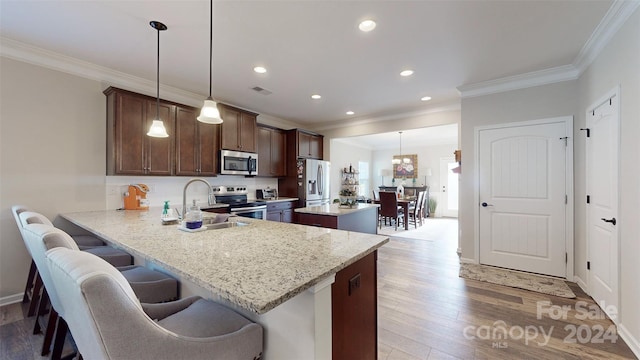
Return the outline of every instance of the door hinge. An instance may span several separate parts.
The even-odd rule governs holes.
[[[586,203],[589,204],[590,204],[590,195],[587,195],[586,198]]]
[[[568,196],[569,195],[565,194],[565,204],[568,204]]]
[[[590,261],[587,261],[587,270],[590,270]]]
[[[590,136],[590,129],[588,128],[581,128],[578,130],[586,131],[586,137],[589,138]]]
[[[568,262],[568,254],[569,253],[565,252],[565,264],[569,263]]]

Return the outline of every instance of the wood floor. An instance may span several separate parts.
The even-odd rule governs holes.
[[[457,221],[448,219],[429,219],[419,232],[399,232],[378,253],[378,282],[379,312],[378,327],[379,359],[575,359],[637,359],[620,337],[614,343],[598,333],[599,326],[606,330],[612,324],[608,319],[581,320],[577,317],[586,313],[575,308],[579,301],[585,309],[595,304],[580,288],[570,283],[578,299],[567,299],[465,279],[458,278],[457,235]],[[39,354],[43,335],[31,335],[33,318],[24,319],[20,303],[0,308],[0,359],[42,359]],[[546,312],[539,320],[537,316],[538,301],[570,308],[565,319],[552,320]],[[495,330],[506,329],[507,337],[497,338],[502,332]],[[552,333],[546,344],[541,329],[547,334]],[[417,237],[421,240],[398,237],[403,235]],[[531,340],[524,339],[523,331],[527,331]],[[534,328],[538,331],[538,336],[533,340]],[[565,338],[574,339],[575,343],[565,342]],[[573,335],[571,329],[581,329]]]
[[[568,299],[466,279],[458,278],[459,264],[457,253],[457,220],[436,218],[427,220],[426,228],[419,231],[418,240],[399,238],[410,234],[404,232],[396,233],[389,243],[378,251],[379,345],[379,359],[605,359],[637,359],[620,337],[613,343],[608,338],[617,337],[616,333],[600,334],[600,329],[607,329],[613,324],[609,319],[579,320],[584,317],[605,317],[590,311],[595,304],[576,284],[569,283],[578,299]],[[564,320],[558,310],[563,306],[570,308]],[[506,329],[507,336],[500,339],[501,329]],[[546,343],[541,330],[551,336]],[[539,302],[542,309],[539,320],[537,315]],[[528,341],[522,333],[526,331],[530,335]],[[549,313],[560,320],[552,320]],[[538,335],[534,340],[535,330]]]

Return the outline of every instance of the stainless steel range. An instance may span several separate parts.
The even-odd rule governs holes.
[[[267,207],[265,201],[249,201],[247,195],[248,194],[247,187],[242,185],[235,186],[212,186],[212,190],[217,203],[229,204],[228,212],[234,215],[266,220]]]

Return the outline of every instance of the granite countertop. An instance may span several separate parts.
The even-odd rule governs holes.
[[[265,201],[268,203],[282,202],[291,201],[295,201],[299,200],[298,198],[280,197],[279,197],[275,199],[266,199]]]
[[[338,204],[334,204],[317,206],[313,206],[301,208],[294,209],[295,212],[301,213],[323,215],[335,216],[339,216],[349,214],[355,212],[366,210],[379,207],[379,205],[375,204],[358,203],[352,208],[347,207],[343,207]]]
[[[361,233],[238,217],[232,218],[249,225],[217,230],[210,230],[190,233],[178,230],[176,225],[162,225],[159,211],[115,210],[61,214],[62,217],[102,238],[109,243],[145,260],[156,264],[247,310],[260,314],[265,313],[374,251],[388,241],[388,237]]]

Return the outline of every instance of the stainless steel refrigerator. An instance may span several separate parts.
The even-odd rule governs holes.
[[[331,204],[330,193],[330,162],[316,159],[298,159],[298,166],[303,165],[303,171],[301,171],[303,175],[302,183],[304,194],[304,206],[314,206],[327,204]]]

